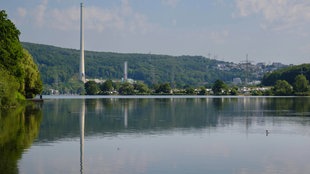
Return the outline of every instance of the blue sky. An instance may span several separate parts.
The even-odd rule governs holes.
[[[85,46],[86,50],[131,53],[144,53],[178,55],[200,55],[226,61],[238,63],[245,60],[247,54],[250,61],[254,63],[263,62],[267,63],[278,62],[293,64],[310,63],[310,0],[181,0],[84,0],[85,10]],[[62,47],[79,49],[79,33],[80,1],[76,0],[18,0],[8,1],[1,0],[0,5],[1,9],[6,11],[9,17],[16,25],[22,33],[20,37],[22,41],[53,45]]]

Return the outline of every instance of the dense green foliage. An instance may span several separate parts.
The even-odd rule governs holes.
[[[293,85],[295,93],[298,95],[303,95],[309,92],[309,82],[306,77],[306,76],[299,74],[301,75],[296,76],[294,85]]]
[[[20,32],[15,26],[7,17],[6,13],[2,10],[0,13],[0,76],[1,74],[0,83],[0,107],[16,105],[18,99],[25,98],[23,97],[32,98],[36,94],[41,93],[42,89],[42,83],[39,71],[30,54],[25,50],[23,48],[19,40],[19,36]]]
[[[89,81],[85,83],[85,88],[87,96],[88,95],[95,95],[99,94],[100,91],[99,84],[98,84],[94,81]]]
[[[179,88],[187,85],[196,87],[208,84],[212,84],[216,79],[220,79],[226,82],[231,82],[234,77],[244,77],[246,73],[242,69],[220,70],[218,68],[218,64],[226,63],[221,61],[211,59],[200,56],[175,56],[144,54],[125,54],[106,52],[101,52],[85,51],[85,63],[86,79],[105,79],[120,80],[123,76],[123,70],[124,62],[128,61],[128,77],[138,81],[142,81],[149,86],[156,84],[169,83],[172,88],[178,87]],[[77,88],[81,88],[82,84],[77,81],[79,66],[79,50],[67,49],[45,45],[29,43],[23,43],[23,45],[33,56],[38,65],[41,74],[45,89],[58,89],[62,93],[70,92],[75,93]],[[74,83],[75,88],[71,87]],[[72,83],[69,85],[69,80]]]
[[[213,88],[212,86],[212,90],[215,95],[221,95],[226,94],[228,90],[228,86],[221,80],[216,80],[214,83]]]
[[[301,64],[303,65],[291,66],[286,68],[280,69],[271,73],[267,73],[263,78],[262,83],[262,85],[269,86],[274,86],[273,91],[272,91],[274,95],[310,95],[309,78],[310,80],[310,64]]]
[[[122,84],[119,89],[119,94],[122,95],[130,95],[134,94],[134,86],[131,84],[127,82],[126,82]]]
[[[102,93],[108,92],[113,90],[113,81],[109,79],[110,80],[107,80],[103,83],[100,85],[100,90],[104,92]]]
[[[4,69],[9,70],[9,72],[19,80],[21,80],[24,74],[21,70],[22,66],[21,62],[23,57],[23,49],[19,41],[19,36],[20,32],[11,21],[7,18],[7,13],[6,15],[5,11],[0,11],[0,68]]]
[[[270,73],[265,74],[262,80],[262,85],[267,86],[271,86],[275,85],[276,81],[279,80],[286,80],[289,84],[293,84],[295,82],[295,78],[299,75],[301,74],[305,75],[306,79],[310,80],[310,64],[303,64],[301,65],[291,66],[281,69],[274,71]]]
[[[23,95],[27,97],[28,98],[33,98],[36,94],[40,94],[42,92],[43,86],[40,75],[40,73],[37,66],[33,60],[32,56],[29,54],[27,50],[23,50],[23,57],[22,62],[23,72],[25,73],[22,85],[23,85],[24,90]]]
[[[163,84],[159,84],[154,86],[155,90],[155,93],[162,94],[167,94],[171,93],[171,87],[169,83],[165,83]]]
[[[149,88],[148,86],[142,82],[136,82],[132,83],[126,82],[114,82],[111,80],[107,80],[102,83],[97,83],[94,81],[89,81],[85,83],[85,88],[87,96],[88,95],[144,95],[199,95],[208,95],[211,93],[203,86],[196,88],[188,86],[188,87],[182,89],[172,88],[169,83],[156,84]],[[239,95],[238,87],[234,86],[230,87],[227,84],[220,80],[216,80],[213,85],[212,90],[214,95]]]
[[[293,88],[287,81],[283,80],[277,80],[275,86],[274,84],[273,91],[274,95],[281,96],[288,96],[293,94]]]
[[[141,82],[134,83],[134,84],[127,82],[122,83],[120,82],[114,82],[111,80],[107,80],[103,83],[97,83],[94,81],[89,81],[85,83],[85,88],[87,96],[88,95],[113,95],[117,94],[124,95],[134,95],[132,94],[139,95],[150,94],[151,92],[147,85]]]
[[[16,81],[14,76],[10,75],[8,71],[5,70],[0,68],[0,106],[1,109],[1,106],[6,106],[15,105],[17,104],[16,97],[19,86],[18,82]]]
[[[149,94],[151,92],[148,86],[145,84],[141,82],[138,82],[134,84],[134,87],[135,91],[139,93],[140,94]]]

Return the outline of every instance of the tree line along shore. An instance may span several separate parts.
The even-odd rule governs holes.
[[[111,80],[106,80],[105,82],[99,83],[90,80],[85,83],[85,93],[83,94],[90,95],[241,95],[264,96],[310,96],[310,91],[309,82],[304,74],[300,74],[295,77],[295,80],[292,85],[285,80],[277,80],[273,86],[266,87],[258,86],[249,86],[245,87],[232,85],[227,84],[221,80],[216,80],[211,87],[207,87],[203,86],[197,88],[189,86],[182,88],[172,88],[169,83],[156,84],[151,87],[142,82],[114,82]]]

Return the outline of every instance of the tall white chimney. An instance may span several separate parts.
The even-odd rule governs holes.
[[[79,77],[82,82],[85,83],[86,79],[85,80],[85,75],[84,58],[84,27],[83,10],[83,3],[81,3],[80,14],[80,62]]]

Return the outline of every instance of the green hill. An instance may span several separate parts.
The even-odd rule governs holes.
[[[200,86],[213,83],[215,80],[220,79],[226,82],[231,82],[235,77],[245,78],[245,70],[239,67],[229,66],[234,63],[225,62],[207,58],[200,56],[173,56],[165,55],[143,54],[128,54],[104,52],[85,51],[85,71],[87,79],[121,79],[123,76],[123,65],[126,60],[128,63],[128,78],[144,82],[149,85],[161,83],[170,83],[172,87],[196,86]],[[65,92],[73,92],[78,88],[82,88],[81,84],[77,84],[77,80],[79,68],[79,50],[62,48],[53,46],[39,44],[27,43],[23,42],[23,47],[29,51],[38,65],[44,85],[45,89],[49,88],[58,89]],[[226,65],[230,67],[227,69],[219,69],[219,65]],[[258,78],[248,72],[248,78],[251,79]]]
[[[286,80],[288,83],[293,84],[297,75],[301,74],[305,75],[308,80],[310,79],[310,64],[303,64],[301,65],[291,66],[281,69],[274,71],[270,73],[265,74],[262,80],[262,85],[269,86],[273,86],[277,80]]]

